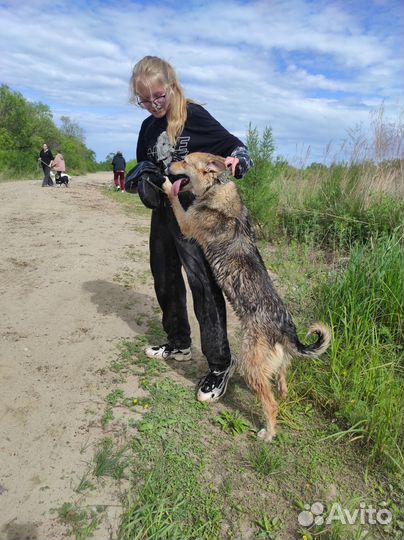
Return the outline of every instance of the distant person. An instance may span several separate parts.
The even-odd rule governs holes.
[[[126,162],[121,152],[119,150],[113,158],[112,163],[114,175],[114,180],[116,188],[119,192],[120,189],[123,193],[125,190],[125,174]]]
[[[60,184],[59,180],[60,180],[61,175],[66,172],[66,169],[65,162],[63,154],[61,154],[59,150],[58,150],[55,157],[53,159],[50,164],[51,165],[51,169],[55,171],[56,175],[55,174],[55,179],[57,184]]]
[[[53,155],[51,151],[46,143],[44,143],[39,155],[38,161],[41,163],[43,169],[44,175],[43,181],[42,183],[42,187],[49,187],[54,185],[52,180],[50,176],[50,170],[51,172],[50,163],[54,159]]]

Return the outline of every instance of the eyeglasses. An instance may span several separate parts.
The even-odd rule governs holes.
[[[141,107],[142,108],[152,107],[156,108],[160,108],[164,103],[166,98],[166,94],[161,94],[163,95],[158,96],[152,100],[142,100],[137,97],[137,105]]]

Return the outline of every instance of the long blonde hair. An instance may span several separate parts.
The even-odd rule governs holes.
[[[193,101],[186,98],[183,90],[177,77],[174,69],[167,61],[155,56],[146,56],[138,62],[137,62],[133,69],[130,81],[131,102],[136,102],[139,84],[147,87],[152,83],[157,81],[165,87],[165,91],[170,93],[170,106],[167,112],[167,132],[170,143],[174,145],[177,138],[182,132],[187,118],[187,104]]]

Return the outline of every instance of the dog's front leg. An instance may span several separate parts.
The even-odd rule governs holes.
[[[187,217],[187,213],[182,206],[179,200],[178,196],[174,196],[172,193],[172,184],[168,179],[163,183],[162,187],[164,190],[171,203],[173,210],[181,231],[184,236],[189,236],[190,228]]]

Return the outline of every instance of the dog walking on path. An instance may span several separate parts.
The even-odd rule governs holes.
[[[266,427],[259,432],[259,436],[269,442],[274,437],[278,406],[271,388],[271,380],[277,375],[280,396],[284,399],[287,395],[286,372],[291,357],[319,357],[330,345],[331,333],[327,326],[318,322],[310,326],[308,335],[317,334],[317,341],[311,345],[304,345],[298,339],[296,327],[288,310],[275,288],[257,248],[255,233],[246,208],[242,202],[235,184],[228,179],[229,175],[224,158],[204,153],[190,153],[181,161],[170,163],[169,174],[179,178],[172,184],[168,179],[163,185],[172,207],[182,233],[185,237],[197,241],[202,248],[218,283],[240,319],[244,330],[241,348],[240,370],[248,386],[260,399],[266,418]],[[192,191],[197,198],[186,212],[179,202],[178,193],[187,190]]]

